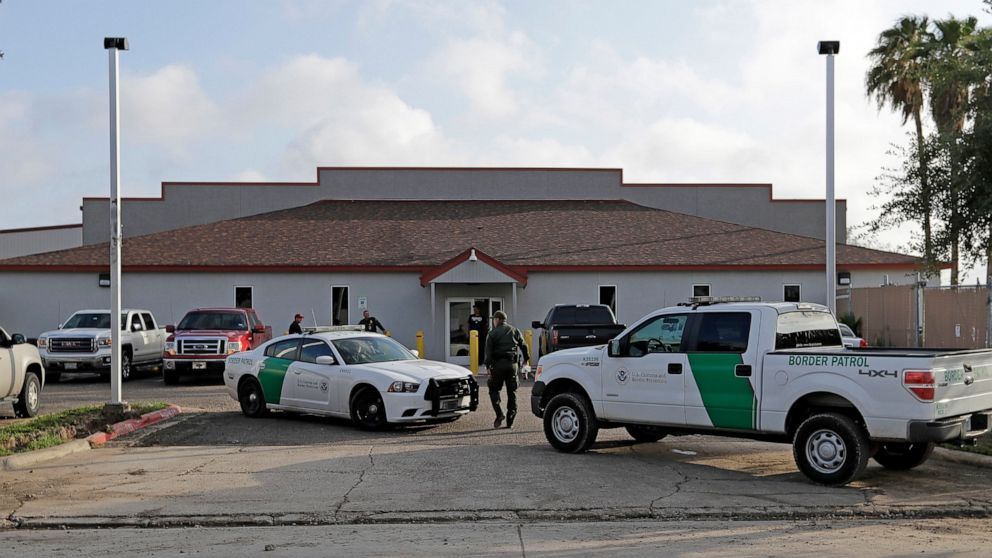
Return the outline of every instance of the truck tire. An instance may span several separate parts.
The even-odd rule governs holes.
[[[554,396],[548,404],[544,414],[544,429],[547,440],[558,451],[569,453],[581,453],[587,451],[595,441],[598,434],[598,422],[585,398],[578,394],[570,392],[566,392]]]
[[[40,407],[41,384],[37,375],[32,372],[27,372],[25,376],[23,385],[17,400],[13,405],[16,417],[29,418],[37,415]]]
[[[881,445],[873,457],[875,461],[887,469],[896,470],[908,470],[923,464],[931,455],[935,446],[933,442],[925,443],[886,443]]]
[[[640,443],[651,443],[656,442],[662,439],[667,435],[666,431],[658,427],[642,425],[628,425],[625,429],[634,440]]]
[[[811,416],[801,423],[796,432],[793,444],[794,459],[801,472],[815,483],[834,486],[847,484],[859,475],[866,466],[870,451],[868,436],[864,429],[847,416],[835,413],[824,413]]]
[[[122,383],[130,380],[132,371],[132,356],[129,347],[125,347],[121,354],[121,379]]]
[[[179,384],[180,376],[178,372],[174,369],[163,368],[163,380],[164,384],[169,385],[175,385]]]
[[[251,418],[259,418],[265,416],[268,412],[263,390],[259,383],[253,378],[248,378],[239,385],[238,391],[240,407],[244,415]]]

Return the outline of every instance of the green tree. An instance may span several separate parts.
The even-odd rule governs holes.
[[[869,53],[870,66],[867,72],[865,83],[868,96],[876,100],[880,111],[887,106],[902,114],[904,125],[912,116],[915,126],[918,159],[919,201],[918,213],[923,223],[923,250],[925,259],[929,262],[934,262],[931,218],[932,210],[932,195],[926,170],[927,164],[924,158],[926,152],[922,116],[924,97],[925,61],[928,43],[932,38],[929,28],[929,19],[925,16],[904,16],[892,27],[883,31],[879,36],[875,47]]]

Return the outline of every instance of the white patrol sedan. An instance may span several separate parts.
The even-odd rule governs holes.
[[[273,409],[351,418],[362,429],[379,429],[390,423],[449,422],[477,409],[479,398],[478,384],[468,370],[457,365],[421,359],[398,342],[380,334],[349,331],[336,331],[278,337],[253,350],[229,356],[226,360],[224,379],[230,395],[238,401],[245,416],[258,417]]]

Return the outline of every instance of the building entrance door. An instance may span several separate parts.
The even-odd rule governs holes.
[[[465,366],[470,365],[469,331],[478,325],[473,326],[473,308],[477,307],[481,316],[481,328],[479,335],[479,351],[480,365],[483,358],[485,342],[485,336],[492,327],[492,313],[503,309],[503,298],[447,298],[446,303],[446,361]],[[477,325],[480,320],[475,320]]]

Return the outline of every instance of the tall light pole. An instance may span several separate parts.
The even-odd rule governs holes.
[[[839,41],[819,41],[818,46],[818,53],[826,56],[826,165],[826,290],[827,305],[832,314],[836,314],[836,231],[834,175],[834,55],[839,54]]]
[[[111,309],[111,399],[104,409],[108,413],[122,414],[126,407],[126,403],[122,401],[121,376],[121,366],[122,350],[120,342],[122,289],[121,278],[121,255],[122,251],[120,193],[120,166],[119,79],[119,50],[128,50],[128,40],[123,37],[106,37],[104,41],[104,48],[108,50],[109,63],[110,135],[110,168],[111,174],[110,217],[111,231],[110,254]]]

